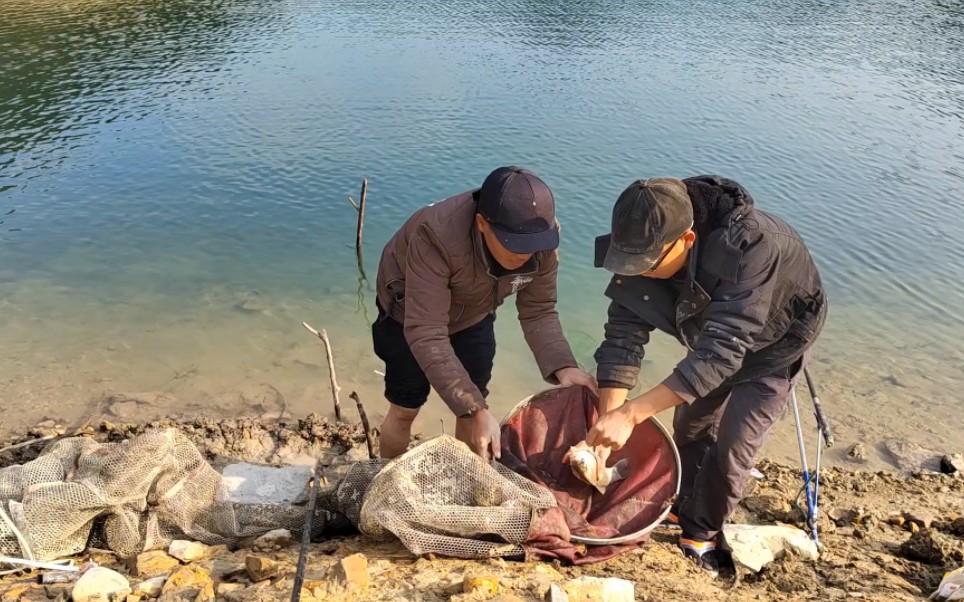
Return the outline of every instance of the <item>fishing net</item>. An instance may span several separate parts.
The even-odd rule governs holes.
[[[231,501],[220,474],[207,463],[194,444],[176,429],[153,430],[121,443],[100,443],[81,437],[63,439],[48,446],[38,458],[25,464],[0,469],[0,555],[50,560],[82,552],[92,537],[100,538],[105,546],[124,557],[168,545],[174,539],[190,539],[210,544],[235,544],[242,538],[259,535],[276,528],[301,528],[307,508],[291,504],[239,504]]]
[[[562,459],[569,447],[582,440],[595,418],[595,396],[584,388],[570,387],[545,391],[517,407],[502,427],[502,463],[486,464],[464,444],[446,435],[424,442],[393,461],[369,460],[332,467],[318,499],[314,534],[348,521],[369,537],[381,539],[399,538],[412,553],[467,558],[550,556],[578,563],[600,560],[641,542],[668,509],[679,485],[678,462],[672,441],[658,425],[649,422],[637,428],[627,444],[612,460],[630,458],[629,477],[611,486],[604,497],[574,476]],[[125,557],[165,546],[173,539],[190,539],[209,544],[233,544],[276,528],[301,529],[308,514],[303,500],[243,504],[231,497],[223,477],[207,463],[195,445],[176,429],[152,430],[120,443],[99,443],[87,438],[68,438],[52,444],[34,461],[0,470],[0,555],[49,560],[79,553],[93,540]]]

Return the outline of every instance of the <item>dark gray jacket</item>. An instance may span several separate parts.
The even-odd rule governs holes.
[[[690,350],[665,383],[689,403],[725,385],[732,385],[786,369],[800,359],[815,341],[825,322],[827,301],[816,267],[800,235],[782,220],[755,208],[751,197],[738,183],[711,175],[684,180],[694,207],[697,241],[690,254],[689,267],[674,280],[614,276],[605,293],[612,300],[603,342],[595,354],[599,386],[634,389],[650,333],[658,329],[675,337]],[[597,240],[596,264],[598,268],[608,246],[608,235]]]

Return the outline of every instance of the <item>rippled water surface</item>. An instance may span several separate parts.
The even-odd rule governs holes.
[[[784,217],[800,230],[814,251],[834,305],[814,368],[841,441],[877,441],[893,434],[940,446],[960,441],[964,352],[964,3],[951,1],[785,2],[598,2],[586,1],[312,2],[249,0],[28,0],[0,6],[0,403],[4,430],[51,417],[70,422],[103,410],[92,402],[105,393],[139,393],[136,418],[168,412],[226,414],[328,409],[322,348],[299,325],[303,319],[332,332],[342,387],[360,391],[375,415],[385,410],[367,328],[374,304],[371,284],[359,280],[352,249],[355,215],[347,200],[369,176],[365,267],[372,277],[381,247],[410,212],[424,204],[477,185],[495,165],[518,164],[536,170],[554,190],[564,231],[560,288],[562,319],[580,359],[588,365],[603,328],[605,275],[591,268],[592,237],[606,230],[614,196],[635,177],[718,173],[740,180],[763,207]],[[502,411],[540,385],[508,305],[499,317],[500,342],[492,404]],[[659,381],[680,354],[671,341],[658,340],[643,375],[648,383]],[[435,399],[423,427],[432,430],[446,410]]]

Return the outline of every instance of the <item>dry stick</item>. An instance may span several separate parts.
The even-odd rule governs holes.
[[[341,412],[339,394],[340,388],[337,383],[331,345],[326,330],[322,329],[320,332],[312,327],[307,322],[303,322],[303,326],[310,332],[321,339],[325,347],[334,405],[335,416],[337,421],[341,422]]]
[[[323,465],[320,456],[316,461],[314,472],[309,495],[308,509],[302,534],[302,539],[299,552],[299,557],[296,570],[291,598],[291,602],[300,602],[302,587],[307,560],[307,552],[310,543],[313,519],[317,502],[318,490],[320,486],[320,482],[323,477],[322,472]]]
[[[369,457],[370,459],[374,459],[375,457],[373,445],[373,439],[370,424],[366,412],[358,394],[353,390],[349,397],[356,402],[357,407],[362,423],[365,435]]]
[[[58,435],[48,435],[35,439],[23,442],[5,447],[0,450],[0,454],[22,448],[31,446],[35,444],[54,439]]]
[[[359,271],[364,278],[362,250],[364,220],[367,192],[367,178],[364,177],[361,190],[360,199],[357,203],[349,195],[349,201],[356,210],[358,215],[356,231],[356,254]]]

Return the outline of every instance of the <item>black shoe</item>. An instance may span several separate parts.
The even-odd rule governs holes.
[[[679,546],[683,552],[684,557],[691,559],[697,566],[705,571],[713,578],[718,578],[721,562],[720,553],[716,548],[715,542],[709,541],[701,541],[680,537]]]

